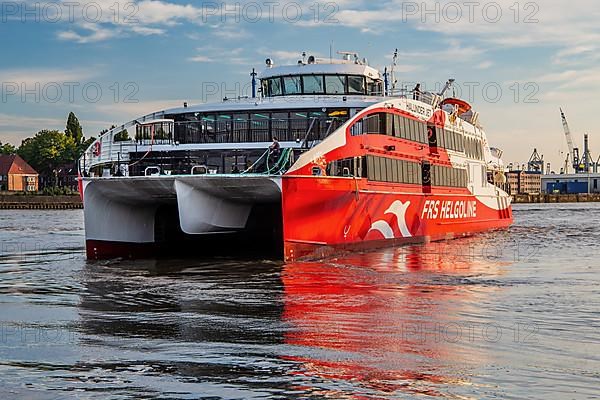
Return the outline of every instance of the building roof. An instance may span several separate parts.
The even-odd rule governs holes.
[[[19,156],[15,154],[16,155],[0,155],[0,175],[22,174],[27,175],[39,175],[36,171]]]

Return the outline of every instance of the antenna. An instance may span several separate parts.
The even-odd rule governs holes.
[[[392,65],[390,71],[390,77],[392,81],[392,95],[394,91],[396,86],[397,81],[396,81],[394,72],[396,65],[397,67],[398,49],[396,48],[393,55]]]

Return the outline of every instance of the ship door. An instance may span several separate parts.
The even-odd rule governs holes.
[[[422,170],[422,183],[423,193],[431,193],[432,185],[431,165],[429,161],[423,161],[421,166]]]
[[[427,127],[428,144],[429,144],[431,154],[432,153],[437,153],[438,151],[438,130],[436,126],[432,124],[428,124]]]

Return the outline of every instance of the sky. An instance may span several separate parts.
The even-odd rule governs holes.
[[[567,150],[559,109],[564,108],[577,146],[582,147],[584,133],[589,133],[593,158],[600,156],[600,132],[593,120],[600,109],[600,24],[600,6],[596,0],[546,1],[399,1],[395,0],[281,1],[198,2],[141,0],[49,1],[2,1],[0,7],[0,92],[0,141],[16,144],[42,129],[63,129],[70,110],[80,118],[86,136],[95,136],[101,130],[168,107],[205,102],[248,93],[251,68],[261,71],[268,56],[278,65],[297,62],[302,53],[329,58],[331,50],[357,52],[379,70],[390,67],[394,51],[399,49],[395,76],[399,87],[421,82],[425,90],[438,89],[449,77],[457,80],[456,95],[471,101],[487,132],[490,145],[503,149],[506,163],[526,163],[535,147],[557,171],[562,167]]]

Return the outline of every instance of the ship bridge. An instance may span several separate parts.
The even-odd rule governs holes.
[[[328,59],[321,59],[310,56],[298,61],[297,65],[276,66],[271,58],[266,60],[266,70],[260,75],[262,96],[266,97],[316,95],[379,96],[383,96],[383,79],[379,71],[368,65],[366,59],[359,60],[357,53],[343,52],[344,58],[340,60]]]

